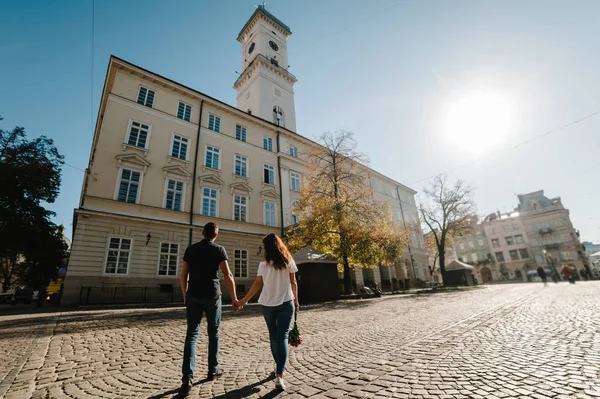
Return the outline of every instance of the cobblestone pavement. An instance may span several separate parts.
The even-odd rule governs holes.
[[[492,286],[481,289],[432,295],[394,296],[370,300],[336,302],[302,308],[299,320],[304,342],[300,347],[291,349],[289,366],[286,373],[287,393],[277,393],[269,376],[273,366],[268,347],[266,327],[257,306],[250,306],[239,313],[225,312],[221,329],[221,364],[227,374],[215,382],[198,381],[189,397],[210,398],[306,397],[325,398],[593,398],[600,397],[600,282],[582,282],[575,285],[560,283],[545,288],[540,284]],[[83,311],[0,317],[0,398],[174,398],[179,384],[185,324],[183,308]],[[197,375],[204,376],[206,372],[206,335],[204,324],[198,350]]]

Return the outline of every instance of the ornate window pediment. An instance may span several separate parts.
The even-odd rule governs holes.
[[[278,200],[279,198],[279,196],[277,192],[272,188],[266,188],[261,191],[261,195],[263,198],[264,199],[271,199]]]
[[[253,190],[252,189],[246,182],[242,181],[238,181],[231,184],[230,185],[232,195],[235,191],[245,193],[249,193]]]
[[[217,174],[210,173],[199,176],[198,178],[202,184],[207,184],[217,186],[218,186],[220,190],[225,183]]]
[[[174,165],[170,166],[167,166],[163,167],[163,171],[166,180],[167,175],[176,175],[182,177],[184,177],[187,181],[191,177],[191,173],[180,165]]]
[[[124,163],[136,165],[144,168],[144,172],[152,164],[143,157],[136,153],[127,153],[123,154],[120,154],[115,157],[118,161],[119,167]]]

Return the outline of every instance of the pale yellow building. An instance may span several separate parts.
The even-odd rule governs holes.
[[[74,214],[73,244],[63,296],[63,304],[106,302],[170,301],[182,298],[177,284],[183,253],[188,245],[201,239],[201,230],[205,223],[214,220],[220,227],[218,243],[226,247],[239,291],[245,291],[253,280],[262,255],[261,238],[268,233],[284,234],[284,227],[298,221],[290,209],[300,196],[303,178],[308,170],[304,157],[311,147],[318,145],[295,132],[296,120],[292,87],[297,80],[287,69],[287,40],[291,33],[290,29],[260,5],[237,36],[242,48],[242,64],[244,68],[234,87],[238,92],[236,108],[176,82],[115,57],[110,58],[80,204]],[[419,221],[414,202],[415,191],[370,169],[376,195],[390,201],[397,219],[418,227]],[[416,275],[425,273],[426,256],[420,233],[416,233],[411,245]],[[401,267],[387,267],[380,274],[388,277],[411,278],[413,269],[400,260]]]

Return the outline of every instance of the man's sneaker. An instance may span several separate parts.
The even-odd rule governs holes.
[[[179,390],[179,396],[182,398],[184,398],[188,396],[192,385],[190,381],[182,383],[182,384]]]
[[[210,381],[216,380],[217,379],[223,375],[223,371],[219,368],[218,368],[213,372],[209,372],[207,376],[207,380]]]
[[[275,386],[278,389],[282,391],[285,391],[286,389],[284,381],[282,377],[276,377]]]

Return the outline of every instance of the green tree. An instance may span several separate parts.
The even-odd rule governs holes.
[[[54,240],[52,233],[58,228],[50,219],[54,213],[44,208],[42,203],[53,203],[58,195],[61,179],[60,175],[63,158],[54,145],[52,139],[43,136],[30,140],[26,139],[25,128],[16,127],[10,131],[0,129],[0,275],[3,291],[7,290],[14,281],[19,263],[24,259],[34,257],[38,247],[45,247],[45,240]]]
[[[459,179],[453,186],[448,184],[446,175],[436,176],[428,188],[424,189],[425,197],[419,208],[423,221],[427,226],[432,236],[430,246],[435,246],[440,271],[443,281],[446,281],[445,256],[446,245],[451,245],[451,238],[467,234],[471,231],[470,218],[475,209],[473,198],[473,189]]]
[[[298,215],[300,220],[291,230],[288,240],[290,247],[295,250],[308,245],[339,260],[343,264],[345,293],[349,293],[352,289],[350,267],[369,267],[397,262],[407,244],[408,232],[401,230],[399,226],[393,224],[389,204],[375,200],[367,178],[366,158],[355,150],[357,145],[351,132],[324,133],[319,140],[322,145],[309,153],[307,159],[311,166],[311,172],[306,176],[299,204],[293,211]]]

